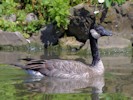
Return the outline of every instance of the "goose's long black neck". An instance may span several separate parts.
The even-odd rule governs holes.
[[[90,65],[95,66],[97,64],[100,59],[100,56],[98,46],[98,40],[93,38],[94,37],[90,36],[90,44],[92,56],[92,64]]]

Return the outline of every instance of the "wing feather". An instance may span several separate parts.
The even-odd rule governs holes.
[[[56,59],[52,59],[50,60],[38,60],[40,61],[35,60],[31,61],[27,64],[25,69],[29,69],[41,72],[43,74],[49,76],[59,77],[66,78],[80,78],[82,76],[88,75],[89,77],[88,72],[89,69],[91,73],[91,68],[89,68],[89,66],[81,62],[72,60],[62,60]]]

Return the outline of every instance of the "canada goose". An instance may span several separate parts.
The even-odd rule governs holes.
[[[99,49],[98,51],[98,46],[97,42],[100,37],[103,36],[111,36],[112,34],[113,33],[109,31],[104,29],[102,26],[98,25],[94,25],[92,29],[91,28],[89,36],[90,40],[90,44],[92,55],[92,61],[91,65],[88,65],[78,61],[70,60],[53,59],[49,60],[36,60],[28,59],[29,61],[29,63],[25,65],[12,64],[15,66],[18,66],[26,70],[30,73],[35,74],[33,75],[44,76],[54,77],[65,78],[72,78],[76,79],[89,78],[96,76],[102,75],[104,72],[104,67],[101,59],[100,58]]]

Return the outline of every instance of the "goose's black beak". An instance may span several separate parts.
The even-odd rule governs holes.
[[[112,32],[99,25],[97,26],[95,26],[94,29],[102,36],[112,36]]]

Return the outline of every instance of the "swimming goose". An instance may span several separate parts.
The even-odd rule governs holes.
[[[18,66],[28,71],[37,75],[37,74],[41,76],[57,77],[60,78],[71,78],[76,79],[89,78],[101,75],[103,75],[104,71],[104,66],[101,59],[100,60],[100,56],[98,48],[98,42],[97,44],[98,39],[102,36],[111,36],[112,34],[113,33],[109,31],[104,29],[102,26],[98,25],[94,25],[92,29],[91,28],[89,36],[90,42],[90,44],[92,56],[92,61],[91,65],[88,65],[78,61],[70,60],[53,59],[49,60],[41,60],[27,59],[29,60],[28,64],[24,65],[13,64],[14,66]]]

